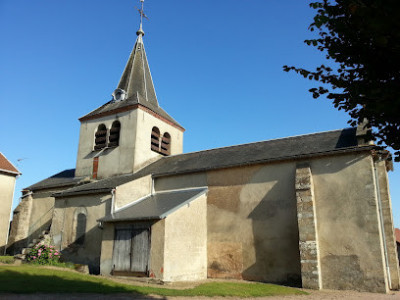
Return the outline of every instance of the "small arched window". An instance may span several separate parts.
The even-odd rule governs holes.
[[[85,240],[86,226],[86,216],[84,213],[80,213],[77,215],[76,228],[76,236],[75,243],[81,245],[83,245]]]
[[[105,125],[104,124],[100,124],[95,134],[95,143],[94,150],[100,150],[106,147],[107,143],[107,129]]]
[[[156,152],[160,152],[160,132],[158,128],[157,127],[153,127],[151,135],[151,150]]]
[[[119,145],[120,131],[121,125],[119,121],[114,121],[110,130],[109,141],[108,146],[111,147],[116,147]]]
[[[161,145],[161,153],[164,155],[170,155],[170,149],[171,137],[169,133],[168,132],[164,133],[164,134],[162,138]]]

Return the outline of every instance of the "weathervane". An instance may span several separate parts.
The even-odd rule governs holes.
[[[143,22],[143,18],[149,19],[148,18],[145,14],[144,11],[144,0],[140,0],[141,4],[141,8],[140,9],[136,7],[136,8],[138,11],[140,15],[140,27],[139,31],[143,32],[142,27]]]

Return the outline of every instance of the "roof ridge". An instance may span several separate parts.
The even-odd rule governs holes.
[[[347,127],[347,128],[317,132],[312,133],[308,134],[303,134],[286,137],[282,138],[278,138],[253,142],[246,143],[228,146],[219,147],[215,148],[196,151],[172,155],[161,158],[163,159],[167,159],[172,157],[181,156],[198,153],[224,149],[227,148],[231,148],[255,144],[268,142],[273,141],[285,140],[290,139],[307,136],[317,135],[341,131],[345,130],[354,129],[353,127]]]

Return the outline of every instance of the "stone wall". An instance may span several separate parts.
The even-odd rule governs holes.
[[[10,235],[8,241],[7,249],[7,253],[13,255],[21,253],[22,248],[27,247],[29,232],[30,219],[32,207],[32,194],[25,194],[21,199],[19,205],[15,209],[13,213],[13,219],[11,227]]]
[[[297,214],[299,230],[299,245],[301,260],[302,284],[302,288],[317,289],[321,289],[322,285],[320,268],[320,262],[318,242],[317,225],[315,206],[314,188],[311,171],[309,164],[305,163],[298,165],[296,169],[296,180],[295,184],[297,204]]]

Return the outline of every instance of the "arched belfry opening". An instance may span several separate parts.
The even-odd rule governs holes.
[[[151,150],[157,152],[161,151],[160,150],[160,131],[157,127],[153,127],[152,129],[151,136]]]
[[[170,155],[171,145],[171,137],[169,133],[167,131],[163,136],[161,142],[161,154],[166,155]]]
[[[108,146],[111,147],[115,147],[119,146],[120,134],[121,125],[119,121],[114,121],[112,124],[110,131]]]
[[[105,125],[104,124],[100,124],[97,129],[96,133],[95,134],[95,141],[94,150],[100,150],[106,147],[107,145],[107,129]]]

